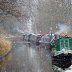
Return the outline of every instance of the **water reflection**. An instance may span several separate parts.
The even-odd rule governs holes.
[[[4,69],[9,62],[10,62],[12,58],[12,54],[10,52],[8,55],[3,58],[0,62],[0,69],[1,71],[0,72],[3,70],[1,69]]]

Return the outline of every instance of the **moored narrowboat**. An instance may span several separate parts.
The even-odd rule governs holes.
[[[51,44],[53,48],[52,49],[52,62],[54,71],[57,72],[62,72],[63,69],[63,72],[65,72],[65,69],[69,68],[71,66],[72,62],[72,38],[67,36],[67,35],[63,36],[60,36],[57,38],[53,40]],[[59,70],[60,71],[58,71],[58,70]]]

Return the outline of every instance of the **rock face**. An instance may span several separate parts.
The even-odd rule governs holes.
[[[16,0],[11,0],[13,1],[9,0],[3,0],[1,1],[0,2],[0,10],[1,8],[4,12],[8,12],[7,13],[12,15],[16,17],[22,17],[20,16],[25,15],[25,13],[26,9],[22,14],[23,9],[22,11],[22,6],[18,4]]]
[[[0,11],[1,9],[0,16],[0,24],[1,26],[3,22],[4,25],[4,29],[5,27],[7,30],[7,26],[5,26],[5,23],[8,22],[10,23],[7,25],[11,25],[11,27],[8,27],[12,29],[15,25],[16,27],[17,28],[22,29],[24,31],[26,29],[28,29],[28,24],[27,24],[30,18],[32,22],[32,27],[33,25],[32,29],[34,32],[38,31],[38,32],[42,31],[42,33],[48,33],[50,29],[50,27],[52,27],[54,31],[58,30],[58,28],[56,28],[56,25],[59,23],[66,23],[71,26],[72,20],[72,2],[71,4],[70,0],[67,0],[70,2],[68,2],[65,0],[0,0]],[[10,18],[12,20],[7,20]],[[11,32],[10,29],[9,31]],[[16,19],[16,23],[15,21]],[[13,25],[12,23],[13,21]]]
[[[0,3],[0,7],[1,13],[0,14],[0,18],[1,22],[0,20],[0,25],[10,33],[11,31],[11,33],[17,31],[17,30],[20,31],[17,29],[22,29],[23,31],[29,28],[27,23],[29,23],[27,22],[31,20],[32,25],[33,25],[35,24],[36,20],[35,22],[36,17],[35,19],[36,15],[36,12],[35,14],[36,10],[36,6],[34,1],[32,0],[12,0],[14,1],[8,0],[1,0]],[[35,30],[34,26],[33,27],[34,31]]]
[[[60,0],[54,0],[56,1],[52,0],[0,0],[0,8],[3,14],[2,13],[2,17],[0,12],[0,20],[2,20],[1,23],[2,21],[3,23],[3,18],[5,22],[5,20],[7,17],[8,19],[7,15],[9,15],[13,18],[14,18],[13,20],[12,22],[10,22],[8,21],[10,20],[6,20],[7,21],[10,23],[11,23],[11,24],[10,25],[16,25],[14,26],[18,27],[23,30],[25,30],[25,28],[28,29],[27,22],[28,24],[29,19],[31,19],[32,23],[32,30],[40,32],[41,30],[43,34],[44,33],[48,33],[50,29],[51,26],[55,32],[58,28],[56,28],[56,25],[60,22],[66,23],[71,26],[72,16],[71,18],[72,14],[72,8],[71,10],[72,5],[70,1],[69,2],[62,0],[64,1]],[[15,21],[16,20],[15,24],[14,23],[12,24],[12,23],[14,21]],[[37,29],[34,28],[36,27]]]

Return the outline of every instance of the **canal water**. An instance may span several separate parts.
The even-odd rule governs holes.
[[[31,44],[28,44],[21,41],[17,42],[14,42],[13,47],[10,54],[4,58],[4,60],[0,62],[0,72],[52,72],[51,61],[50,52],[48,51],[49,50],[43,47],[42,49],[42,47]]]

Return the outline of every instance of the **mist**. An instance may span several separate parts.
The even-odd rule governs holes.
[[[70,32],[71,30],[70,26],[69,26],[65,24],[58,24],[58,29],[59,29],[56,33],[56,34],[60,34],[64,32]]]

